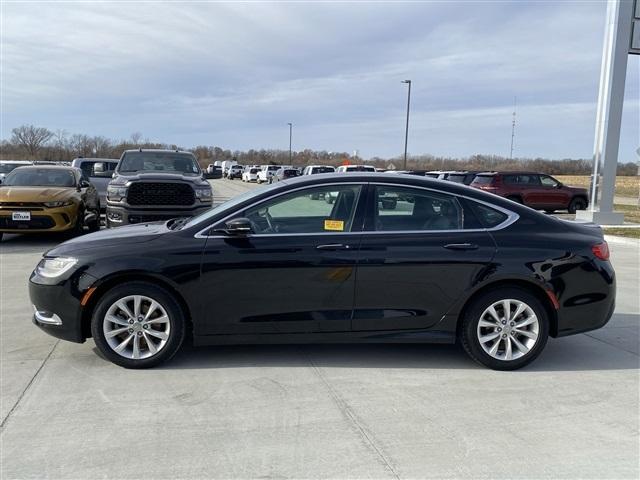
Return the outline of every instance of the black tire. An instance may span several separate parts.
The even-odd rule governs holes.
[[[0,243],[2,241],[3,237],[3,232],[0,232]]]
[[[534,361],[542,351],[547,343],[549,332],[549,316],[546,310],[538,298],[527,290],[516,288],[501,288],[485,292],[473,300],[466,310],[458,335],[462,345],[469,356],[474,360],[482,365],[492,369],[506,371],[519,369]],[[508,360],[495,358],[484,350],[478,338],[478,325],[485,310],[495,303],[505,299],[513,299],[527,304],[536,315],[538,322],[538,336],[534,343],[527,353],[516,359]]]
[[[79,236],[84,234],[84,230],[85,222],[84,223],[85,211],[84,206],[80,206],[77,212],[77,216],[75,225],[73,229],[73,236]]]
[[[184,341],[186,326],[186,322],[182,310],[174,297],[164,289],[153,284],[136,281],[119,285],[106,292],[95,308],[91,321],[91,330],[94,341],[97,347],[106,359],[122,367],[134,369],[151,368],[169,360],[175,355]],[[165,344],[158,352],[147,358],[139,359],[127,358],[114,351],[107,341],[103,328],[103,319],[112,305],[118,300],[131,295],[142,295],[152,299],[164,308],[169,318],[170,330]]]
[[[555,210],[553,209],[545,209],[545,213],[550,214],[556,213],[555,212]]]
[[[577,210],[582,210],[586,209],[587,205],[587,203],[585,199],[581,197],[576,197],[571,200],[571,201],[568,207],[568,212],[572,214],[575,214]]]
[[[524,203],[521,197],[517,196],[507,196],[506,198],[509,200],[513,201],[520,204],[524,204]]]
[[[89,230],[89,232],[96,232],[100,230],[100,209],[99,204],[97,208],[93,213],[94,213],[96,217],[94,221],[93,221],[88,224]]]

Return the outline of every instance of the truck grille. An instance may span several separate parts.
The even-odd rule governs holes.
[[[129,205],[163,205],[188,206],[194,204],[194,192],[190,185],[175,183],[161,183],[139,182],[131,184],[128,190],[127,201]]]

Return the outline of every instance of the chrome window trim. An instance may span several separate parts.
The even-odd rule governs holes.
[[[453,194],[429,187],[396,183],[374,182],[336,182],[318,186],[347,185],[354,185],[385,186],[415,188],[434,192],[441,195],[446,195],[464,199],[481,204],[505,214],[508,217],[502,223],[490,228],[468,229],[440,230],[405,230],[383,231],[368,231],[364,230],[356,232],[326,232],[304,233],[260,234],[250,234],[243,237],[248,238],[258,237],[309,236],[340,235],[360,235],[364,234],[375,235],[420,234],[465,233],[492,232],[504,229],[516,222],[521,217],[517,213],[494,204],[465,195]],[[206,235],[203,233],[212,228],[216,225],[227,220],[238,212],[234,212],[211,225],[197,232],[194,236],[194,238],[204,239],[209,238],[234,238],[227,235]],[[310,187],[304,186],[292,190],[288,190],[279,194],[251,204],[243,208],[244,211],[266,200],[275,198],[290,193]]]

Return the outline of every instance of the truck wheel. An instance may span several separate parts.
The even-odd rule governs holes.
[[[570,203],[568,208],[568,212],[572,214],[575,214],[577,210],[582,210],[586,209],[587,203],[584,199],[580,197],[577,197],[572,199]]]

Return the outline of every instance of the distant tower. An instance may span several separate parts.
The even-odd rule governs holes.
[[[510,160],[514,159],[513,158],[514,142],[515,135],[516,117],[516,97],[514,97],[514,106],[512,116],[512,128],[511,137],[510,156]]]

